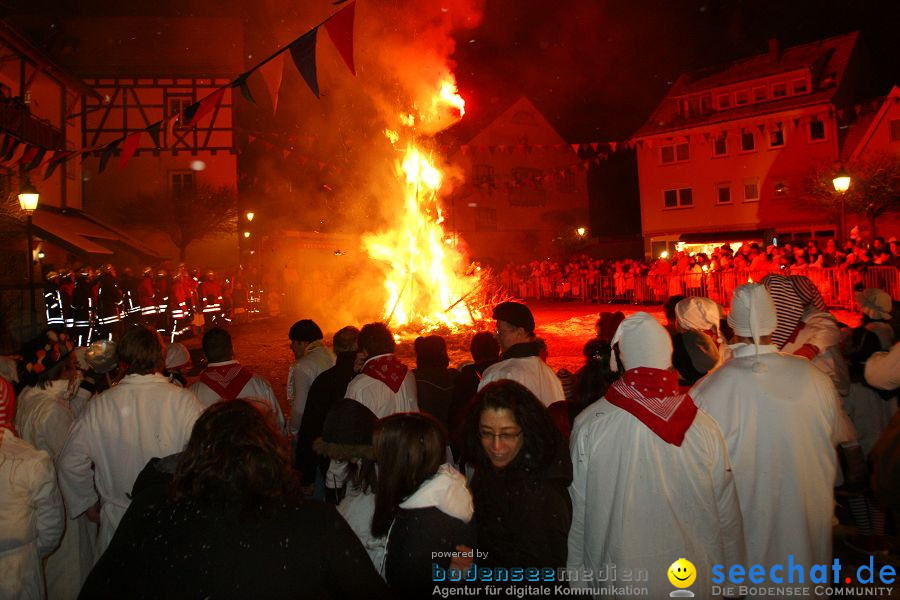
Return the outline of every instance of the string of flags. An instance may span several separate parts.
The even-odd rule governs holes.
[[[0,165],[11,168],[18,167],[25,172],[44,168],[43,180],[48,179],[62,163],[77,158],[100,152],[99,172],[103,172],[116,150],[121,150],[118,162],[119,168],[123,168],[136,153],[143,135],[149,135],[155,146],[160,147],[160,132],[181,124],[192,128],[219,105],[227,89],[239,89],[245,99],[255,104],[248,82],[249,76],[258,71],[272,91],[272,67],[281,65],[285,56],[289,54],[296,68],[317,99],[320,95],[316,67],[316,46],[318,29],[323,27],[351,73],[356,74],[353,56],[353,27],[355,11],[355,0],[353,0],[319,24],[277,51],[227,84],[218,88],[180,112],[158,121],[145,128],[128,134],[104,144],[72,150],[45,148],[22,141],[11,132],[3,132],[0,141]],[[277,105],[277,87],[271,95],[274,109]],[[280,87],[280,69],[277,83]]]

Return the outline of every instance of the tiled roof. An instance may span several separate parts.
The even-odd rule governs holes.
[[[706,69],[681,76],[676,82],[645,124],[635,133],[634,138],[642,137],[704,125],[781,112],[802,107],[830,102],[839,86],[858,38],[857,32],[847,34],[784,49],[776,59],[768,53],[736,61],[723,66]],[[808,69],[812,76],[812,89],[810,93],[787,97],[719,111],[713,110],[703,114],[685,118],[676,109],[675,98],[785,73],[794,72],[801,69]]]

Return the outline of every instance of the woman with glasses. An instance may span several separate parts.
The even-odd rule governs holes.
[[[518,567],[565,568],[567,555],[567,537],[572,516],[571,503],[567,489],[572,479],[572,467],[567,446],[543,404],[525,386],[510,380],[500,380],[485,386],[476,396],[464,426],[467,461],[475,467],[470,483],[474,501],[479,554],[487,557],[478,565],[486,567]]]

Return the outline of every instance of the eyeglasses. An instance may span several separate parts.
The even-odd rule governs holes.
[[[524,433],[520,430],[514,433],[510,432],[505,432],[497,434],[493,433],[492,431],[482,430],[479,434],[482,441],[488,441],[492,442],[496,437],[503,443],[513,443]]]

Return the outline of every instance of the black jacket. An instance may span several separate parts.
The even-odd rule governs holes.
[[[328,467],[328,459],[318,456],[312,449],[313,442],[321,436],[325,419],[333,402],[344,398],[348,384],[356,374],[353,369],[356,352],[339,352],[336,357],[336,365],[319,374],[311,385],[307,398],[307,402],[298,432],[295,460],[295,466],[300,471],[301,483],[308,486],[314,482],[316,465],[320,465],[324,473]]]
[[[450,427],[450,413],[455,387],[460,374],[455,368],[425,367],[412,370],[416,379],[417,395],[417,401],[420,411],[436,417],[449,431]]]
[[[473,495],[479,550],[488,554],[479,566],[511,568],[515,567],[560,568],[566,566],[568,534],[572,518],[572,506],[568,491],[572,478],[572,466],[566,444],[560,441],[555,460],[545,469],[535,470],[528,468],[521,455],[505,469],[477,468],[469,485]]]
[[[214,505],[190,499],[175,502],[167,499],[167,486],[152,484],[135,498],[122,520],[108,548],[90,574],[81,591],[79,599],[243,599],[254,598],[387,598],[387,589],[357,537],[331,505],[286,498],[274,504],[263,517],[241,517],[228,502]]]

